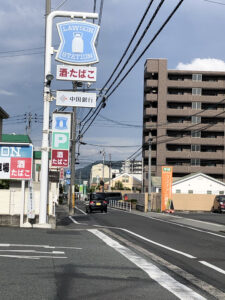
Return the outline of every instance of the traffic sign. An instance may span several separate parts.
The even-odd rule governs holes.
[[[96,93],[77,92],[63,91],[57,91],[56,94],[56,105],[63,106],[82,107],[96,107]]]
[[[99,26],[93,23],[82,21],[67,21],[65,22],[57,23],[57,27],[59,34],[61,42],[55,59],[64,63],[70,64],[83,65],[88,65],[93,64],[98,62],[98,58],[95,46],[95,41],[99,30]]]

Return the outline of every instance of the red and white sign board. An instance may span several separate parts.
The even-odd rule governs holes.
[[[56,79],[61,80],[80,81],[85,82],[94,82],[96,81],[97,69],[96,67],[76,66],[62,65],[57,65],[56,75]]]
[[[0,179],[11,179],[30,180],[32,177],[32,170],[33,150],[33,146],[29,144],[9,144],[1,143],[0,146]]]
[[[69,155],[69,151],[67,150],[58,150],[52,149],[52,167],[68,167],[69,165],[69,161],[68,157]]]

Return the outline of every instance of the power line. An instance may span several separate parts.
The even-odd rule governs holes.
[[[116,86],[108,96],[103,96],[104,101],[108,100],[108,99],[115,91],[120,85],[130,72],[141,58],[147,50],[152,44],[157,37],[159,35],[166,25],[170,20],[180,6],[184,0],[180,0],[178,4],[176,6],[163,24],[154,36],[152,40],[148,44],[131,67],[129,69]],[[99,113],[100,113],[102,106],[101,107],[100,106],[102,102],[101,102],[97,108],[89,119],[94,116],[93,120],[90,123],[87,128],[84,132],[81,132],[81,135],[84,135],[96,118]],[[86,121],[84,125],[83,126],[88,122]],[[89,112],[88,115],[90,112],[89,110]],[[93,115],[96,114],[95,116]],[[100,107],[100,109],[98,108]]]

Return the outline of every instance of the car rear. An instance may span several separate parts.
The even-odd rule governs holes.
[[[86,211],[91,213],[92,211],[96,211],[107,212],[107,202],[103,193],[99,194],[95,193],[97,194],[91,194],[90,197],[88,208],[86,208]]]

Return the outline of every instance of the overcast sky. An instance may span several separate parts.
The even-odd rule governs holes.
[[[107,160],[110,153],[113,160],[125,159],[135,152],[142,143],[143,91],[143,82],[144,64],[147,58],[168,58],[168,69],[225,70],[225,41],[224,37],[225,17],[225,0],[216,1],[194,0],[185,0],[171,20],[126,79],[109,99],[105,108],[84,136],[83,141],[90,144],[101,145],[101,147],[89,146],[80,146],[80,162],[87,164],[103,158],[99,153],[100,149],[105,149]],[[26,134],[25,113],[32,115],[30,135],[35,146],[41,146],[42,132],[43,101],[45,23],[45,0],[0,0],[1,7],[0,14],[0,35],[1,39],[0,54],[0,105],[11,117],[3,123],[3,133]],[[100,61],[97,65],[97,82],[94,87],[100,89],[109,77],[129,42],[149,2],[145,0],[105,0],[97,50]],[[143,40],[128,67],[132,64],[145,47],[178,2],[178,0],[165,0],[163,5],[155,21]],[[52,0],[52,10],[57,9],[62,3],[61,10],[92,12],[94,0]],[[52,90],[72,88],[70,82],[64,83],[54,80]],[[57,49],[59,42],[59,37],[54,23],[53,32],[53,45]],[[141,29],[141,33],[156,7],[160,1],[156,0]],[[89,109],[78,109],[78,120],[82,119]],[[118,125],[103,118],[109,119],[134,126]],[[52,63],[52,72],[55,77],[56,63],[53,56]],[[51,112],[56,108],[54,101],[51,105]],[[63,22],[65,18],[57,18],[56,22]],[[97,12],[101,1],[97,0]],[[129,148],[114,146],[134,146]],[[37,118],[35,123],[35,112]]]

